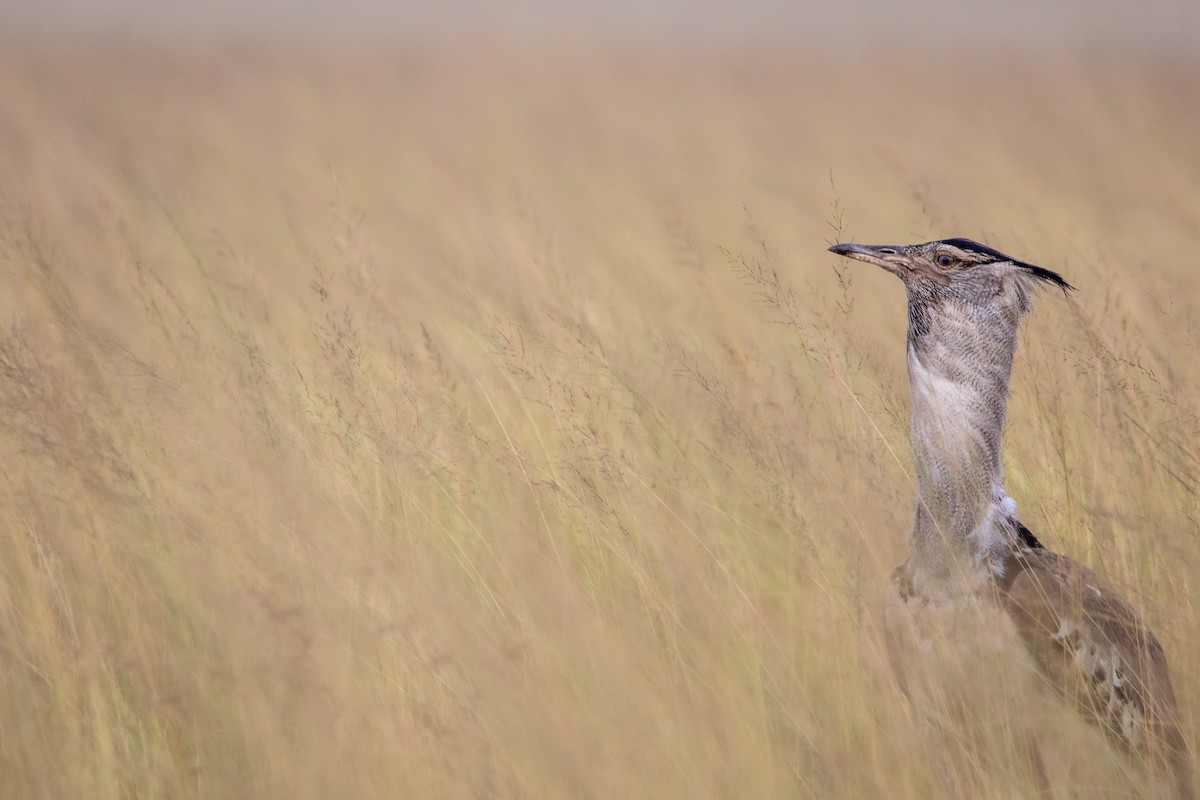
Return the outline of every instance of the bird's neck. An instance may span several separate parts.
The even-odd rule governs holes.
[[[913,556],[934,572],[947,571],[961,558],[974,569],[986,571],[994,555],[1005,547],[1006,531],[1015,521],[1015,504],[1005,494],[1001,480],[1000,453],[1009,382],[1016,345],[1019,315],[990,314],[968,308],[945,306],[918,327],[910,323],[908,359],[912,422],[911,432],[917,478],[917,511],[912,536]]]

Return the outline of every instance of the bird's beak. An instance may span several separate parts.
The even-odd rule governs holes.
[[[848,243],[831,246],[828,251],[845,257],[873,264],[902,277],[905,273],[906,258],[902,255],[903,248],[899,246],[887,245],[869,245]]]

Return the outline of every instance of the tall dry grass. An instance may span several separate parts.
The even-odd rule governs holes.
[[[1031,780],[1020,773],[956,787],[939,780],[927,737],[884,667],[877,611],[887,570],[902,557],[911,511],[902,289],[892,277],[823,252],[835,238],[898,242],[965,234],[1064,273],[1081,291],[1040,297],[1018,357],[1004,470],[1025,521],[1048,543],[1124,585],[1169,651],[1191,742],[1197,741],[1200,482],[1199,84],[1196,64],[1074,58],[977,59],[970,54],[673,55],[594,50],[482,54],[469,48],[318,58],[248,49],[190,53],[13,49],[0,54],[0,594],[0,776],[6,797],[872,797],[1029,796]],[[1053,796],[1127,797],[1116,763],[1069,765]]]

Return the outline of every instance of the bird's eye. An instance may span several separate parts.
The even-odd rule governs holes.
[[[943,254],[938,255],[936,260],[939,265],[944,267],[948,267],[952,265],[954,261],[953,257],[947,254],[943,253]]]

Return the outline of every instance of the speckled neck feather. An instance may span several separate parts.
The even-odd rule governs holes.
[[[1010,378],[1021,318],[1028,309],[1032,287],[1014,284],[988,302],[932,287],[909,292],[909,323],[907,356],[911,401],[911,431],[917,477],[916,519],[911,533],[914,576],[918,583],[948,584],[956,572],[978,582],[1000,571],[1013,546],[1020,543],[1015,503],[1003,492],[1000,453]]]

